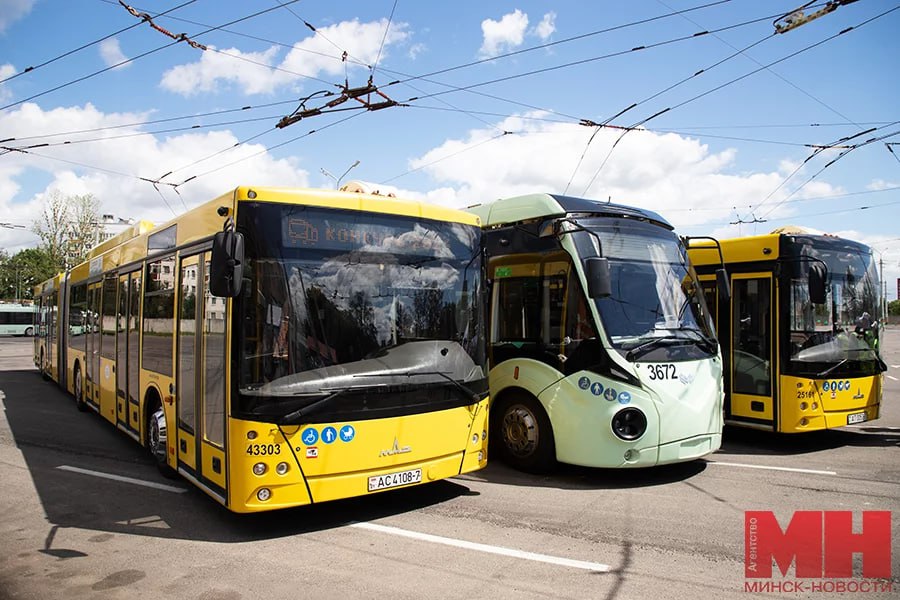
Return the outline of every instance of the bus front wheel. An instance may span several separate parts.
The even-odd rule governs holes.
[[[492,439],[499,445],[496,449],[503,460],[513,467],[526,472],[537,473],[547,472],[555,463],[555,443],[551,424],[545,411],[537,399],[524,395],[517,395],[506,398],[494,411],[492,417]]]

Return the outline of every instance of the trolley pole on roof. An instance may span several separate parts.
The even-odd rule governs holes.
[[[354,168],[360,164],[361,160],[357,160],[348,167],[340,177],[336,177],[324,168],[320,168],[321,172],[335,181],[335,189],[340,189],[340,183],[347,174]]]

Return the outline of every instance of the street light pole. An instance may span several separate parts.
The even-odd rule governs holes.
[[[340,189],[340,183],[343,178],[354,168],[360,164],[361,160],[357,160],[348,167],[340,177],[336,177],[324,168],[320,168],[321,172],[335,181],[335,189]]]

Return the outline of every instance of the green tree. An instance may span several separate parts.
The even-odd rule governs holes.
[[[43,211],[39,219],[32,224],[32,231],[41,239],[42,247],[59,270],[63,270],[67,267],[82,261],[90,248],[96,244],[98,236],[100,202],[92,194],[65,196],[55,189],[45,198]]]
[[[33,299],[33,287],[56,274],[58,269],[46,250],[38,248],[29,248],[21,251],[10,257],[6,251],[0,251],[0,299],[20,301]]]
[[[900,316],[900,299],[888,302],[888,314],[892,316]]]

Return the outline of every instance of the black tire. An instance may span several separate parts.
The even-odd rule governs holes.
[[[178,477],[177,472],[167,464],[167,426],[162,408],[158,401],[154,400],[147,413],[147,447],[160,473],[165,477],[171,479],[175,479]]]
[[[88,410],[88,406],[84,398],[84,394],[83,383],[80,365],[76,364],[74,372],[74,377],[73,382],[76,407],[79,411],[84,412]]]
[[[32,337],[34,332],[33,327],[29,327],[25,329],[24,336],[26,337]]]
[[[491,436],[492,448],[504,462],[519,470],[532,473],[543,473],[549,471],[556,463],[555,442],[551,424],[543,406],[533,397],[523,393],[504,397],[492,410],[491,423]]]

